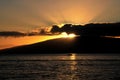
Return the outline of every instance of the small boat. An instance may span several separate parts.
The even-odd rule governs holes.
[[[71,53],[69,53],[68,56],[75,56],[77,54]]]

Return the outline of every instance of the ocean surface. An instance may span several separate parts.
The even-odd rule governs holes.
[[[48,54],[30,55],[8,55],[0,56],[0,80],[120,80],[120,55],[118,54],[81,54],[73,53],[69,54],[65,53],[67,54]]]

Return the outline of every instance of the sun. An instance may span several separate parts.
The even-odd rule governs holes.
[[[60,24],[58,25],[60,28],[64,26],[66,24],[61,23],[63,24]]]
[[[68,36],[69,35],[65,32],[62,32],[61,35],[62,37],[67,38]]]
[[[61,35],[62,37],[67,38],[73,38],[77,36],[73,33],[69,34],[65,33],[67,32],[62,32]]]
[[[72,33],[68,35],[69,38],[73,38],[77,36],[73,33]]]

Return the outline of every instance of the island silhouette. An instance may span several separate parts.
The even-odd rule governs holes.
[[[115,36],[120,36],[120,23],[98,23],[94,24],[92,23],[90,24],[82,25],[78,25],[66,24],[60,28],[59,26],[55,25],[54,24],[51,30],[51,33],[54,34],[59,34],[63,32],[65,32],[69,34],[71,33],[75,33],[76,35],[80,35],[73,38],[62,38],[54,39],[46,41],[33,44],[29,45],[20,46],[6,49],[2,50],[0,50],[0,53],[7,54],[11,53],[16,54],[35,54],[52,53],[96,53],[94,54],[101,53],[119,53],[120,51],[120,38],[111,38]],[[111,37],[106,37],[106,36],[110,36]]]

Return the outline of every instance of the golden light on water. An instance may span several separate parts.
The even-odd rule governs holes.
[[[76,54],[71,54],[70,56],[70,60],[76,60]]]
[[[76,59],[76,54],[72,53],[71,55],[70,53],[70,61],[71,59],[70,65],[70,69],[72,72],[76,72],[77,68],[77,61],[75,61]],[[71,78],[70,76],[71,80],[73,80],[73,78],[77,75],[75,74],[71,74]]]

